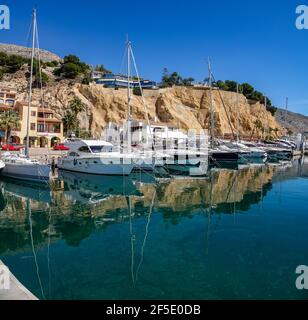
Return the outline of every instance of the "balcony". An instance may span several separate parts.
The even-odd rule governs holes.
[[[41,124],[48,123],[55,123],[59,124],[63,122],[62,121],[55,118],[46,118],[38,117],[37,119],[38,123],[43,123]]]
[[[61,134],[61,125],[57,123],[55,124],[42,123],[38,123],[37,126],[37,132],[39,135],[50,134]]]

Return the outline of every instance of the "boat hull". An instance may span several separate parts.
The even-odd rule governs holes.
[[[212,161],[216,161],[218,162],[223,161],[221,162],[238,161],[239,159],[239,154],[235,152],[216,152],[214,151],[210,153],[210,158]]]
[[[61,170],[83,173],[99,175],[129,175],[135,167],[135,163],[127,163],[129,164],[121,163],[123,164],[113,163],[112,159],[108,164],[104,162],[99,159],[69,159],[59,159],[57,167]]]
[[[5,163],[5,167],[1,169],[1,175],[5,177],[15,178],[16,179],[30,181],[38,182],[39,181],[45,182],[50,180],[50,174],[51,170],[49,165],[42,164],[36,163],[38,164],[21,164]]]

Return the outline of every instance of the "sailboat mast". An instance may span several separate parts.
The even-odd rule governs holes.
[[[236,124],[237,136],[236,138],[238,143],[239,141],[239,85],[237,82],[237,86],[236,90],[237,96],[236,100],[237,104],[237,109]]]
[[[213,103],[212,85],[212,76],[211,67],[210,58],[208,58],[208,64],[209,82],[210,102],[210,135],[211,141],[210,145],[212,149],[214,146],[214,120]]]
[[[266,141],[266,137],[268,133],[268,121],[267,106],[267,99],[266,94],[264,97],[265,101],[264,99],[265,111],[265,117],[264,122],[265,120],[264,129],[264,138]]]
[[[131,89],[130,85],[131,71],[131,64],[130,66],[131,60],[131,44],[129,40],[127,38],[127,89],[128,107],[128,119],[130,122],[131,118]]]
[[[127,116],[127,135],[128,153],[132,152],[131,151],[132,138],[131,125],[132,116],[131,115],[131,89],[130,85],[131,71],[131,44],[127,36],[127,101],[128,105]]]
[[[33,22],[32,39],[32,43],[31,62],[30,73],[29,92],[28,110],[27,115],[27,128],[26,147],[26,156],[29,157],[30,137],[30,115],[32,95],[32,89],[33,71],[34,57],[35,45],[36,25],[36,11],[37,10],[33,9]]]

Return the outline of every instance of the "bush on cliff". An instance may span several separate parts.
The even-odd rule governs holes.
[[[163,72],[162,81],[162,87],[171,87],[175,85],[178,86],[190,86],[193,84],[194,80],[192,77],[184,78],[177,73],[178,72],[173,72],[170,74],[167,69],[168,68],[164,68]]]
[[[69,55],[65,57],[64,58],[64,63],[58,68],[54,70],[54,74],[57,76],[63,76],[64,78],[71,79],[76,79],[79,75],[83,76],[87,75],[90,69],[90,67],[85,63],[80,61],[79,57],[78,57],[74,55]]]
[[[1,66],[4,73],[14,73],[20,70],[20,69],[24,64],[28,62],[28,59],[26,59],[20,56],[16,55],[7,55],[6,53],[2,52],[0,52],[0,66]]]
[[[239,84],[235,81],[228,80],[224,81],[218,80],[217,82],[213,82],[213,86],[214,86],[222,90],[234,92],[238,91],[237,90],[237,85],[239,85],[239,92],[241,93],[248,99],[260,102],[260,103],[264,104],[265,100],[264,95],[260,92],[256,90],[255,90],[253,86],[247,83]],[[273,116],[277,110],[277,108],[273,106],[272,105],[272,101],[267,97],[266,96],[267,107],[267,111],[271,112]]]

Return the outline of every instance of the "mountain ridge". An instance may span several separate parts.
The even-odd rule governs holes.
[[[3,52],[9,55],[16,55],[21,56],[25,58],[30,58],[31,56],[31,48],[30,48],[23,46],[14,44],[0,43],[0,52]],[[40,49],[40,57],[43,62],[50,62],[54,61],[61,62],[62,60],[59,56],[52,52],[46,50]]]

